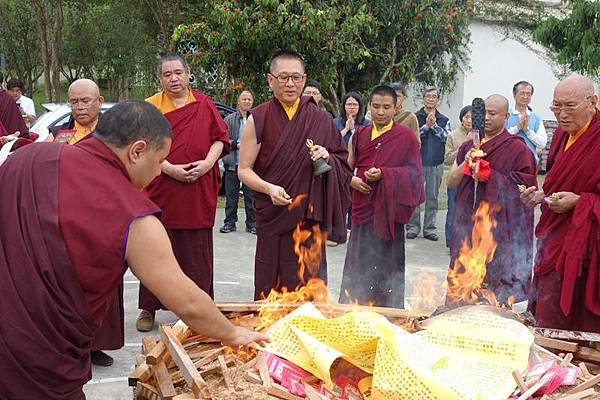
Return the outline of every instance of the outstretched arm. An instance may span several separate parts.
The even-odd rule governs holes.
[[[190,279],[183,272],[177,262],[173,253],[168,236],[161,222],[155,216],[147,216],[135,220],[131,225],[127,242],[126,259],[133,272],[146,287],[164,304],[177,315],[192,329],[198,333],[221,340],[224,344],[234,347],[255,342],[262,344],[268,339],[265,335],[235,326],[228,321],[217,308],[211,298]]]

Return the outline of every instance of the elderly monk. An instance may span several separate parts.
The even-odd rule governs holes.
[[[163,90],[145,100],[160,110],[167,119],[173,131],[173,144],[167,157],[161,166],[162,174],[147,187],[146,191],[150,199],[162,209],[162,221],[168,232],[175,255],[184,272],[200,287],[212,297],[213,293],[213,246],[212,229],[215,219],[218,192],[220,187],[221,179],[217,160],[229,152],[230,146],[227,134],[227,127],[210,97],[198,91],[190,89],[189,80],[191,72],[186,60],[178,54],[172,54],[162,57],[157,64],[157,73]],[[140,286],[139,297],[139,306],[142,310],[135,325],[139,331],[153,330],[155,310],[166,308],[144,286]]]
[[[100,94],[99,88],[94,81],[87,79],[78,79],[69,86],[68,93],[68,104],[71,109],[71,116],[65,124],[53,127],[51,131],[55,140],[68,142],[70,144],[74,144],[85,138],[95,130],[100,114],[100,109],[105,99]],[[114,360],[101,350],[116,350],[122,348],[124,344],[124,322],[123,285],[121,281],[115,292],[115,298],[102,323],[101,328],[97,331],[92,345],[91,362],[96,365],[103,366],[111,366]]]
[[[361,304],[373,304],[379,306],[404,308],[405,255],[404,225],[408,222],[417,205],[425,199],[419,142],[411,129],[393,121],[397,101],[395,89],[388,86],[376,86],[370,96],[371,125],[358,128],[349,144],[349,166],[356,169],[356,176],[352,176],[352,228],[343,273],[340,301],[356,300]]]
[[[143,101],[127,101],[116,105],[102,117],[92,137],[72,146],[59,143],[43,143],[25,147],[7,160],[0,168],[0,203],[0,280],[0,399],[30,399],[79,400],[85,398],[82,387],[91,377],[90,350],[94,335],[114,298],[114,294],[128,266],[144,285],[199,334],[217,338],[232,347],[268,339],[264,336],[232,325],[218,310],[208,295],[183,273],[174,256],[167,233],[157,217],[161,210],[140,190],[157,176],[171,145],[171,131],[168,123],[156,108]]]
[[[25,138],[29,138],[29,131],[26,124],[21,115],[19,108],[14,100],[5,90],[0,87],[0,145],[6,144],[6,139],[2,136],[10,135],[19,136]]]
[[[66,123],[52,128],[51,132],[56,140],[62,141],[66,141],[70,144],[74,144],[92,133],[97,125],[100,114],[100,110],[105,99],[100,94],[99,86],[93,81],[89,79],[78,79],[69,86],[68,93],[68,105],[71,110],[71,116]]]
[[[580,75],[572,75],[557,84],[551,106],[559,125],[553,136],[547,163],[547,174],[541,191],[531,186],[521,195],[523,202],[531,206],[541,204],[542,215],[536,228],[537,250],[534,271],[534,283],[537,290],[537,300],[533,306],[537,323],[543,327],[600,332],[600,161],[600,113],[597,108],[598,100],[592,81]]]
[[[308,227],[318,224],[321,230],[327,231],[329,239],[339,243],[345,242],[347,234],[344,216],[349,205],[349,180],[351,171],[347,163],[347,150],[330,116],[317,105],[311,96],[300,97],[305,83],[306,77],[303,59],[298,53],[282,49],[271,58],[267,79],[274,95],[273,99],[253,109],[243,130],[238,174],[242,182],[254,190],[257,230],[257,244],[255,260],[255,300],[269,294],[270,290],[285,287],[293,290],[303,281],[297,276],[298,258],[294,252],[292,233],[296,226],[303,221]],[[313,160],[324,159],[332,169],[321,176],[313,176]],[[326,260],[324,247],[319,272],[321,278],[326,279]],[[315,143],[311,148],[307,148],[307,138]],[[301,202],[299,195],[307,195]],[[293,198],[298,199],[290,208]]]
[[[534,158],[522,138],[510,134],[504,127],[508,115],[508,100],[503,96],[495,94],[488,97],[485,101],[486,110],[484,136],[481,140],[480,150],[483,154],[479,173],[468,166],[476,154],[472,138],[463,143],[459,149],[453,166],[448,178],[448,187],[457,187],[455,212],[450,250],[451,254],[450,268],[457,268],[456,262],[463,242],[472,245],[470,241],[473,224],[472,216],[483,200],[497,210],[492,217],[498,222],[493,232],[497,246],[493,259],[488,265],[484,283],[486,287],[494,292],[499,302],[506,304],[511,295],[515,301],[525,300],[528,293],[532,267],[533,243],[533,212],[521,203],[518,185],[532,186],[536,185],[536,167]],[[475,188],[474,179],[478,181]]]

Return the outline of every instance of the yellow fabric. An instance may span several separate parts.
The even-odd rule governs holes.
[[[286,105],[285,103],[281,102],[281,104],[289,119],[290,120],[291,120],[297,111],[299,106],[300,98],[297,98],[295,102],[290,106]]]
[[[152,104],[160,110],[164,114],[175,110],[180,107],[176,106],[171,99],[164,91],[161,91],[150,97],[146,98],[146,101]],[[189,89],[188,97],[186,101],[186,105],[191,103],[195,101],[195,98]]]
[[[389,123],[380,130],[378,130],[377,126],[373,122],[372,127],[371,140],[374,140],[391,129],[393,125],[393,121],[392,119]]]
[[[574,134],[570,134],[567,142],[565,146],[565,150],[567,150],[588,130],[590,124],[592,119],[590,119],[581,129]]]
[[[76,130],[76,132],[73,136],[69,141],[68,143],[72,145],[76,143],[95,130],[97,124],[97,120],[90,126],[92,127],[87,128],[83,126],[76,121],[75,120],[74,126],[74,130]]]

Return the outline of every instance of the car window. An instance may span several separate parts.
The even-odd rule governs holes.
[[[71,115],[71,112],[68,112],[60,117],[50,124],[48,126],[49,131],[53,127],[67,123]],[[105,107],[107,108],[102,107],[100,111],[101,115],[103,113],[111,107]]]

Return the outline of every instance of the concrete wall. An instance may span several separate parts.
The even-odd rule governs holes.
[[[493,27],[479,22],[473,22],[470,27],[471,32],[470,57],[470,68],[463,73],[459,74],[455,89],[443,98],[439,108],[441,112],[450,117],[453,128],[459,124],[458,115],[461,108],[465,105],[471,103],[474,97],[484,97],[497,92],[507,97],[513,105],[512,87],[517,81],[524,80],[531,82],[535,90],[531,105],[545,119],[555,119],[548,107],[551,101],[554,87],[558,81],[549,65],[542,59],[519,42],[511,39],[507,39]],[[405,104],[405,108],[415,110],[422,106],[422,100],[419,93],[412,93]]]

